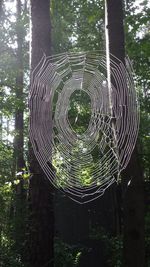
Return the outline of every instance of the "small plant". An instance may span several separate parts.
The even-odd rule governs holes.
[[[106,258],[108,258],[107,262],[108,266],[113,267],[122,267],[122,253],[123,245],[122,236],[111,236],[110,234],[106,233],[105,229],[102,227],[99,227],[91,229],[90,238],[94,240],[98,240],[102,241],[104,247],[106,252]]]
[[[76,246],[72,246],[65,243],[61,240],[59,238],[55,238],[54,248],[55,254],[55,263],[54,267],[77,267],[82,253],[81,249],[80,249]]]

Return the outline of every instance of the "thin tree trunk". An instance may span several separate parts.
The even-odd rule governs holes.
[[[21,0],[16,0],[16,12],[17,10],[16,19],[16,35],[17,39],[16,62],[16,86],[15,90],[16,96],[15,122],[15,127],[14,150],[14,173],[22,172],[25,167],[24,154],[24,133],[23,135],[24,127],[24,123],[23,116],[24,112],[23,95],[23,89],[24,85],[23,82],[24,78],[23,61],[23,47],[24,35],[24,31],[23,27],[21,23],[22,11],[22,7]],[[15,192],[14,213],[14,226],[15,228],[14,233],[15,247],[18,254],[19,252],[22,260],[24,256],[24,252],[23,245],[25,237],[25,202],[26,196],[24,188],[24,183],[22,175],[20,175],[16,177],[19,179],[19,183],[15,186],[14,184]]]
[[[45,176],[38,163],[34,155],[31,146],[30,148],[30,170],[32,174],[30,178],[29,195],[30,221],[30,251],[29,262],[31,267],[53,267],[53,247],[54,223],[53,200],[53,193],[50,184]],[[43,55],[44,52],[47,56],[51,54],[51,35],[50,12],[50,0],[31,0],[31,12],[32,32],[31,55],[31,70],[33,70]]]
[[[144,267],[144,198],[143,175],[141,169],[140,163],[138,157],[137,149],[135,147],[133,154],[129,163],[126,169],[122,174],[123,203],[123,260],[123,267]],[[107,33],[107,43],[110,54],[111,53],[119,59],[124,63],[125,61],[125,51],[124,38],[123,15],[123,0],[106,0],[106,9],[107,23],[106,27]]]
[[[23,116],[24,111],[23,98],[23,49],[23,30],[21,25],[20,27],[21,21],[21,2],[22,1],[18,0],[16,1],[17,5],[17,32],[16,30],[17,38],[17,67],[16,86],[16,102],[15,121],[15,138],[14,142],[15,152],[16,170],[17,172],[21,171],[24,167],[25,163],[24,162],[24,157],[23,153],[24,149],[24,140],[23,131],[24,127]]]
[[[1,17],[3,13],[3,1],[5,0],[0,0],[0,20],[1,18]]]

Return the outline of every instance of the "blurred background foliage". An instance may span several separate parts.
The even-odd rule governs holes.
[[[28,178],[28,151],[27,147],[28,139],[28,117],[27,100],[29,81],[29,6],[26,0],[21,0],[21,11],[19,21],[17,17],[17,1],[13,0],[0,1],[0,267],[27,267],[26,259],[27,251],[26,243],[28,231],[27,230],[27,216]],[[140,108],[140,116],[141,118],[138,145],[139,153],[142,164],[145,182],[145,194],[146,212],[145,216],[146,246],[146,267],[150,266],[150,261],[149,257],[150,251],[150,191],[149,187],[150,183],[150,67],[150,51],[149,47],[150,41],[150,4],[148,0],[137,1],[129,0],[124,3],[125,9],[125,37],[126,52],[129,56],[132,62],[135,73],[137,87],[139,92]],[[104,0],[51,0],[51,5],[52,45],[53,53],[58,53],[66,51],[79,51],[100,50],[105,49],[104,16]],[[89,236],[89,240],[94,240],[104,248],[104,257],[107,263],[105,266],[119,267],[122,266],[121,250],[122,248],[122,235],[111,235],[106,231],[104,227],[97,227],[97,224],[91,224],[91,217],[86,218],[90,229]],[[81,266],[82,260],[82,256],[91,252],[89,246],[81,244],[69,244],[61,239],[56,232],[55,247],[55,267]],[[70,122],[74,130],[79,133],[83,132],[87,127],[90,114],[86,96],[82,96],[82,109],[80,113],[77,117],[79,95],[77,93],[71,100],[71,108],[69,112],[69,116]],[[19,174],[16,166],[14,137],[18,134],[15,128],[15,118],[16,110],[22,110],[24,122],[23,133],[24,142],[23,149],[23,153],[25,164]],[[23,79],[23,89],[21,97],[17,98],[16,78],[18,71],[18,65],[17,56],[19,43],[18,37],[18,31],[21,31],[22,45]],[[99,218],[95,221],[98,222]]]

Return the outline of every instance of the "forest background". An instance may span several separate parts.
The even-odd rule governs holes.
[[[29,2],[24,0],[1,1],[0,2],[0,266],[5,267],[19,267],[28,266],[28,254],[27,247],[29,231],[28,226],[30,218],[28,205],[29,183],[28,122],[29,124],[28,98],[30,70],[29,63],[30,43]],[[77,234],[76,230],[72,231],[70,225],[67,225],[68,229],[65,230],[66,221],[60,215],[63,210],[66,217],[68,213],[71,218],[74,207],[74,216],[78,216],[81,211],[67,200],[62,201],[62,196],[57,192],[53,192],[55,195],[55,208],[56,225],[54,246],[55,250],[55,266],[79,266],[90,256],[90,249],[94,246],[97,253],[93,258],[99,257],[99,263],[104,262],[102,266],[122,266],[122,252],[123,240],[122,236],[121,223],[115,227],[109,227],[108,219],[105,214],[109,208],[112,192],[108,191],[105,196],[91,207],[88,207],[88,212],[84,214],[84,222],[80,223],[80,230]],[[150,182],[150,72],[149,68],[150,62],[150,3],[148,0],[134,1],[130,0],[124,2],[124,15],[125,41],[126,53],[132,61],[135,73],[137,88],[139,92],[140,110],[140,128],[138,140],[138,153],[143,172],[144,182],[145,217],[145,267],[150,266],[150,261],[149,257],[150,253],[150,190],[149,188]],[[101,50],[105,49],[105,20],[104,1],[100,0],[91,0],[87,1],[51,0],[50,12],[51,16],[52,46],[52,54],[68,51],[86,51]],[[89,239],[85,241],[81,237],[83,232],[86,237],[88,232]],[[104,213],[103,215],[98,213],[100,206]],[[88,230],[83,229],[88,222]],[[75,120],[76,109],[74,111],[73,120]],[[101,249],[102,257],[99,256],[99,249]],[[112,221],[114,220],[114,215],[111,215]],[[66,233],[70,228],[70,234]],[[78,126],[80,128],[80,120]],[[105,209],[101,207],[104,205]],[[121,198],[119,200],[121,204]]]

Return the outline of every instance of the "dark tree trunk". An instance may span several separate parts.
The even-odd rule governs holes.
[[[123,242],[124,240],[123,253],[124,267],[143,267],[145,263],[145,256],[144,233],[144,183],[143,176],[138,155],[136,148],[135,149],[129,164],[126,169],[122,175],[123,179],[123,189],[124,196],[123,194],[124,222],[124,237]],[[127,181],[129,184],[128,186]]]
[[[124,37],[123,20],[122,1],[120,0],[106,0],[105,3],[105,23],[106,27],[105,31],[106,35],[106,49],[107,59],[109,58],[115,61],[115,58],[110,55],[112,55],[116,56],[119,59],[124,63],[125,63],[125,54]],[[121,188],[119,185],[115,184],[112,187],[112,194],[114,215],[113,226],[113,234],[120,234],[121,232],[121,224],[122,216],[121,207],[122,203],[121,194]],[[107,72],[108,76],[108,80],[114,85],[114,88],[116,85],[114,80],[111,76],[109,67],[108,66]],[[116,63],[118,63],[117,59],[116,58]]]
[[[16,24],[16,35],[17,39],[16,60],[16,86],[15,91],[16,97],[15,120],[15,127],[14,150],[14,172],[17,173],[22,172],[25,167],[24,156],[24,133],[23,135],[24,128],[23,113],[24,115],[23,93],[23,89],[24,85],[23,82],[24,78],[23,61],[23,42],[25,37],[24,35],[24,31],[23,27],[21,23],[22,17],[22,7],[21,0],[16,0],[16,12],[17,10],[16,19],[17,17]],[[24,181],[22,175],[17,175],[16,179],[19,179],[19,183],[16,185],[14,185],[15,195],[14,204],[13,202],[14,208],[14,229],[15,227],[14,234],[15,246],[16,252],[20,254],[21,258],[23,259],[24,252],[23,245],[25,238],[25,208],[26,196],[24,188]]]
[[[131,159],[126,169],[122,174],[122,180],[123,202],[123,236],[124,234],[123,243],[123,267],[144,267],[144,197],[143,176],[140,164],[138,157],[137,149],[135,148]],[[125,62],[125,50],[124,39],[123,16],[123,0],[106,0],[107,25],[106,26],[107,36],[108,38],[107,43],[109,51],[123,62]]]
[[[51,32],[50,13],[50,0],[31,0],[31,13],[32,33],[32,37],[31,50],[32,48],[31,57],[31,69],[34,69],[37,64],[43,55],[44,52],[47,56],[51,54]]]
[[[31,146],[30,148],[30,170],[32,174],[30,178],[29,193],[30,222],[30,240],[29,245],[30,247],[29,254],[30,252],[29,261],[31,267],[53,267],[53,248],[54,222],[53,199],[53,193],[50,184],[45,176],[38,163],[34,155]],[[51,35],[50,12],[50,0],[31,0],[31,12],[32,32],[31,55],[31,70],[33,70],[43,55],[43,53],[47,55],[51,55]]]
[[[110,53],[114,55],[123,62],[125,61],[125,39],[124,35],[123,18],[123,9],[122,0],[106,0],[106,17],[107,23],[106,27],[108,38],[108,48]]]

